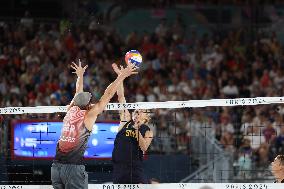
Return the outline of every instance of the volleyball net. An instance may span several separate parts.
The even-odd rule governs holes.
[[[255,98],[220,99],[158,102],[142,102],[121,104],[117,103],[109,103],[104,111],[99,117],[93,128],[92,134],[89,140],[87,149],[84,155],[86,159],[86,169],[89,175],[89,183],[100,183],[111,182],[112,174],[111,153],[119,122],[118,110],[125,109],[142,109],[151,113],[152,119],[150,125],[154,133],[154,138],[144,162],[146,175],[157,180],[162,183],[203,183],[233,183],[238,182],[247,183],[258,182],[258,183],[275,181],[269,167],[271,162],[277,154],[283,154],[284,137],[283,120],[284,109],[282,105],[284,97],[257,97]],[[62,123],[66,110],[66,106],[37,106],[35,107],[10,107],[0,108],[1,120],[0,134],[1,138],[0,180],[1,184],[17,184],[23,188],[22,184],[29,184],[29,187],[50,187],[50,168],[55,152],[55,147],[61,131]],[[166,188],[170,186],[162,185],[139,186],[139,188]],[[90,185],[90,187],[107,188],[116,188],[118,185]],[[202,188],[204,185],[187,185],[185,188]],[[222,189],[229,185],[223,184]],[[175,184],[175,188],[181,185]],[[215,185],[210,188],[218,187]]]
[[[200,100],[178,101],[154,102],[146,102],[126,103],[122,104],[118,103],[109,103],[105,110],[111,110],[134,109],[163,109],[186,108],[209,107],[232,106],[245,106],[252,105],[273,104],[277,104],[284,103],[284,97],[257,97],[255,98],[247,98],[225,99],[220,99]],[[16,114],[37,113],[51,113],[66,112],[66,106],[37,106],[35,107],[12,107],[0,108],[0,114]]]

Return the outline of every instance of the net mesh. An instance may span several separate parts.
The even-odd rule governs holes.
[[[281,105],[269,104],[265,105],[228,107],[214,107],[171,109],[158,109],[150,110],[152,119],[150,125],[154,133],[154,138],[144,162],[146,175],[150,178],[158,179],[161,183],[190,182],[210,182],[221,183],[244,182],[248,183],[255,182],[272,182],[273,178],[269,167],[271,162],[277,154],[283,154],[284,144],[284,127],[282,127],[284,110]],[[52,154],[52,149],[47,149],[58,142],[52,136],[59,132],[52,123],[56,121],[61,122],[65,114],[59,113],[38,114],[2,115],[1,133],[1,184],[50,184],[50,168],[53,158],[38,158]],[[86,169],[89,175],[89,184],[112,182],[112,167],[111,160],[100,154],[96,142],[91,138],[87,149],[89,157],[86,161]],[[93,136],[104,136],[104,138],[97,138],[97,141],[107,142],[111,145],[115,135],[112,125],[103,128],[97,127],[93,132]],[[99,117],[97,122],[115,123],[119,121],[118,111],[105,111]],[[25,127],[24,120],[29,122],[31,132],[21,133]],[[15,130],[15,124],[20,122],[19,131]],[[39,121],[44,122],[42,126],[38,126]],[[19,144],[15,146],[16,139]]]

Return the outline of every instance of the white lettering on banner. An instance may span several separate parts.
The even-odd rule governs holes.
[[[138,185],[130,184],[122,184],[118,185],[110,184],[103,184],[102,188],[105,189],[140,189],[139,185],[137,184]]]
[[[204,187],[205,188],[206,187],[212,189],[283,189],[284,184],[260,183],[170,183],[166,184],[89,184],[88,188],[91,189],[200,189]],[[52,186],[48,185],[0,185],[0,189],[52,189]]]
[[[125,104],[117,103],[109,103],[106,107],[105,111],[106,110],[116,110],[131,109],[137,109],[139,106],[139,104],[135,103],[123,103]]]
[[[0,114],[15,114],[24,113],[24,110],[20,107],[9,107],[5,108],[1,108],[0,110]]]
[[[60,111],[65,112],[67,111],[67,107],[65,106],[60,106],[58,107]]]
[[[1,186],[0,184],[0,189],[23,189],[23,186],[11,186],[5,187],[7,186]]]
[[[95,185],[96,187],[88,187],[91,189],[95,188],[100,189],[137,189],[135,188],[144,189],[199,189],[207,186],[208,188],[215,189],[279,189],[283,187],[283,184],[275,184],[255,183],[251,183],[253,184],[247,183],[227,183],[229,184],[221,183],[207,183],[209,184],[203,183],[179,183],[173,184],[175,183],[171,183],[167,184],[162,184],[142,185],[135,185],[119,184],[121,185],[115,184],[109,184]],[[90,185],[90,186],[94,186],[94,185]]]
[[[241,98],[239,99],[230,99],[226,100],[226,104],[233,105],[251,105],[264,104],[266,103],[265,99],[261,98],[250,98],[244,99],[246,98]]]
[[[12,185],[6,186],[1,186],[0,184],[0,189],[23,189],[23,186],[10,186]]]
[[[48,127],[47,124],[42,124],[44,125],[35,125],[35,133],[36,132],[46,132]],[[33,126],[34,126],[34,125],[30,125]]]
[[[37,138],[20,138],[21,143],[21,147],[35,147],[36,149],[37,145],[37,142],[38,144]]]
[[[267,184],[241,184],[243,185],[235,184],[226,184],[226,189],[270,189]]]

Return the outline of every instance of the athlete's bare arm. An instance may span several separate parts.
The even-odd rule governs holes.
[[[136,133],[138,137],[138,141],[140,149],[144,152],[146,152],[152,141],[153,137],[153,133],[150,129],[150,131],[146,131],[144,138],[141,133],[140,133],[138,129],[136,129]]]
[[[120,115],[120,124],[118,130],[119,131],[121,130],[125,123],[131,120],[131,116],[128,110],[126,108],[125,110],[121,110],[119,111]],[[124,93],[124,88],[123,81],[118,88],[117,92],[118,98],[119,103],[126,103],[126,101]],[[121,72],[121,71],[117,66],[116,64],[112,64],[113,69],[116,73],[118,76]]]
[[[75,70],[71,73],[75,73],[77,76],[76,87],[76,91],[74,96],[76,96],[78,93],[83,92],[83,76],[85,71],[88,66],[89,65],[87,65],[83,67],[82,68],[82,64],[79,58],[78,66],[75,62],[72,62],[71,67]],[[73,103],[73,99],[69,105],[68,104],[67,111],[72,107],[74,102]]]
[[[105,91],[99,102],[91,106],[93,107],[87,112],[85,120],[86,127],[92,127],[96,120],[98,115],[104,110],[106,106],[109,102],[116,92],[118,88],[125,78],[129,77],[130,75],[137,74],[135,66],[131,64],[128,64],[126,68],[122,68],[121,73],[117,76],[116,80],[109,85]]]

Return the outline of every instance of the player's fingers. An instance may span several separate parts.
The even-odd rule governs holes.
[[[112,63],[112,66],[113,68],[118,66],[117,65],[116,63]]]
[[[134,65],[130,62],[128,61],[126,62],[127,66],[128,67],[132,67]]]
[[[82,64],[80,58],[79,61],[79,67],[82,67]]]
[[[70,67],[76,70],[76,67],[72,65],[70,65]]]
[[[76,63],[75,62],[71,62],[73,63],[70,65],[73,65],[76,69],[78,67]]]
[[[135,66],[136,67],[134,67],[130,70],[135,71],[139,68]]]
[[[118,74],[120,73],[120,71],[117,65],[118,64],[113,63],[112,66],[113,70]]]

